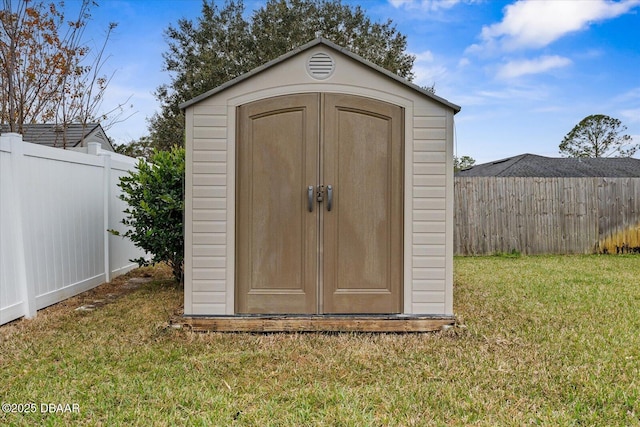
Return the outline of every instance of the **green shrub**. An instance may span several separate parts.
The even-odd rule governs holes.
[[[141,258],[130,261],[137,262],[140,266],[165,262],[170,266],[176,279],[182,284],[183,272],[184,250],[183,222],[184,198],[185,150],[176,146],[170,151],[154,151],[150,163],[139,159],[136,170],[121,178],[119,185],[123,192],[120,198],[130,206],[123,212],[127,215],[121,222],[130,228],[124,235],[132,240],[134,244],[152,255],[151,261]]]

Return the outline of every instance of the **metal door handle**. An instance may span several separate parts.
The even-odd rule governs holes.
[[[331,211],[332,207],[333,191],[332,187],[331,185],[327,185],[326,190],[327,188],[327,210],[330,211]]]
[[[312,186],[308,186],[308,211],[311,212],[313,211],[313,205],[314,199],[313,201],[314,195],[314,187]]]

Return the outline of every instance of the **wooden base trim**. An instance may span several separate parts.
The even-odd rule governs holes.
[[[413,316],[399,315],[394,316],[356,315],[300,316],[296,315],[266,316],[185,316],[184,319],[186,324],[191,326],[192,330],[200,332],[337,332],[428,332],[440,330],[447,325],[452,325],[456,322],[454,317]]]

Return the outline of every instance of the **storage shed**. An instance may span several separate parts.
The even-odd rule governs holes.
[[[197,330],[433,330],[453,320],[453,117],[461,108],[320,37],[307,44],[183,104],[186,118],[185,268],[185,317]]]

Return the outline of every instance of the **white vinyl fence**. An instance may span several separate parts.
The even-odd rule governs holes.
[[[102,150],[96,142],[82,152],[65,150],[23,142],[20,134],[0,134],[0,325],[23,316],[29,318],[35,316],[37,310],[90,289],[137,266],[128,260],[144,256],[144,252],[137,248],[127,239],[110,234],[107,229],[126,231],[121,222],[126,205],[120,198],[119,178],[135,168],[136,159]]]

